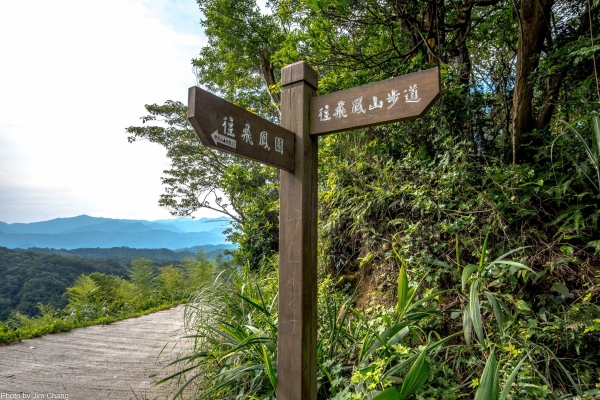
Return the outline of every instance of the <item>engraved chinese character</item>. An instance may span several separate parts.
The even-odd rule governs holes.
[[[406,95],[405,96],[405,102],[418,102],[422,99],[418,97],[417,84],[415,84],[411,86],[410,85],[408,90],[407,90],[404,90],[405,94],[407,91],[410,93]]]
[[[252,138],[250,130],[250,126],[247,122],[245,125],[245,127],[243,130],[242,139],[244,139],[246,143],[250,143],[252,146],[253,144]]]
[[[344,107],[345,102],[343,101],[338,101],[338,104],[333,115],[335,117],[339,118],[343,117],[347,117],[346,111]]]
[[[279,154],[283,154],[283,139],[278,137],[275,137],[275,151],[281,153]]]
[[[386,108],[389,109],[395,104],[397,100],[400,95],[398,94],[396,90],[392,90],[391,93],[388,93],[387,98],[388,103],[392,103]]]
[[[363,96],[358,97],[360,98],[355,99],[352,103],[352,113],[360,114],[362,111],[362,113],[366,113],[362,105],[362,102]]]
[[[329,115],[329,105],[325,105],[325,107],[320,109],[319,112],[319,117],[320,121],[326,121],[331,119],[331,117]]]
[[[369,105],[369,110],[372,110],[376,108],[382,108],[383,104],[383,102],[381,99],[378,104],[378,101],[377,96],[373,96],[373,105]]]
[[[227,117],[224,117],[223,119],[224,121],[222,125],[224,128],[224,133],[229,136],[235,136],[233,132],[233,121],[232,117],[229,117],[229,122]]]
[[[261,133],[260,131],[260,141],[259,146],[261,146],[268,150],[270,150],[270,148],[268,145],[267,141],[267,137],[268,133],[266,131],[262,131]]]

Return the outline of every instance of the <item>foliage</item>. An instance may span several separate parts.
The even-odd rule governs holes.
[[[207,254],[207,257],[211,260],[222,254],[224,250],[229,249],[236,246],[228,245],[202,245],[191,249],[173,251],[165,248],[157,249],[120,247],[104,248],[80,248],[68,250],[64,249],[40,248],[28,248],[28,251],[49,254],[55,254],[63,256],[73,256],[90,259],[113,259],[122,263],[128,264],[135,258],[143,257],[152,260],[156,265],[163,266],[180,261],[187,257],[192,257],[200,250]]]
[[[485,236],[478,263],[455,268],[461,282],[454,288],[437,292],[409,279],[407,270],[421,276],[425,265],[408,263],[394,248],[395,258],[401,265],[396,286],[395,304],[388,308],[378,305],[364,312],[356,308],[356,293],[342,292],[330,277],[322,277],[319,283],[318,324],[318,399],[402,399],[415,398],[458,399],[466,396],[478,399],[507,399],[564,398],[565,393],[582,398],[594,398],[600,370],[595,362],[600,316],[600,307],[584,299],[577,300],[563,316],[561,321],[550,319],[560,312],[558,294],[555,305],[537,313],[532,310],[535,301],[525,293],[511,290],[526,282],[544,279],[541,274],[513,258],[525,249],[514,249],[488,262],[489,236]],[[193,390],[199,398],[273,398],[276,386],[277,274],[251,271],[248,266],[223,272],[214,284],[204,288],[186,308],[186,327],[195,344],[193,351],[174,362],[181,370],[164,380],[179,379],[180,391]],[[475,329],[477,342],[468,338]],[[459,251],[456,263],[462,265]],[[457,317],[465,315],[464,323]]]
[[[29,338],[45,334],[70,330],[77,327],[108,323],[133,316],[137,316],[153,312],[180,304],[188,300],[191,294],[212,280],[215,266],[206,259],[206,254],[199,252],[195,259],[184,259],[185,265],[171,265],[159,268],[156,274],[152,261],[144,258],[133,259],[131,269],[131,281],[118,276],[97,272],[82,274],[75,280],[73,286],[67,287],[63,295],[69,301],[63,309],[38,303],[39,316],[31,317],[17,311],[12,312],[6,322],[0,322],[0,344]]]
[[[181,364],[181,371],[165,379],[164,381],[176,378],[185,379],[180,392],[192,383],[197,390],[199,398],[249,398],[250,395],[262,398],[273,398],[276,382],[274,366],[276,350],[277,276],[273,274],[253,275],[247,266],[240,270],[236,269],[225,271],[215,283],[204,287],[190,302],[186,308],[185,318],[190,337],[194,338],[194,348],[191,353],[175,361],[174,364]]]
[[[12,311],[17,311],[22,314],[30,317],[39,315],[38,303],[46,304],[58,309],[66,306],[67,300],[62,295],[69,286],[73,285],[79,275],[97,272],[122,276],[126,274],[126,267],[115,260],[93,260],[76,257],[67,257],[43,254],[31,251],[17,250],[0,247],[0,320],[6,321]]]
[[[164,146],[171,161],[171,168],[165,171],[166,176],[161,179],[166,188],[166,194],[162,194],[158,204],[170,210],[172,214],[182,216],[191,216],[196,209],[205,208],[221,212],[233,220],[231,229],[225,232],[230,233],[229,240],[240,245],[235,257],[241,263],[251,262],[254,269],[263,254],[268,258],[277,251],[278,228],[278,209],[277,205],[279,176],[273,168],[261,166],[251,161],[242,159],[197,145],[198,139],[187,119],[186,107],[182,103],[169,101],[161,106],[155,104],[145,106],[149,114],[142,118],[142,122],[149,125],[127,128],[130,142],[145,140]],[[162,127],[156,122],[162,120]]]
[[[408,279],[405,272],[399,280],[399,301],[397,307],[369,316],[353,307],[355,296],[338,292],[331,278],[323,278],[319,284],[319,320],[317,354],[319,368],[318,377],[319,398],[344,399],[383,398],[391,389],[384,390],[391,382],[402,381],[398,389],[392,389],[403,399],[412,396],[429,379],[430,361],[453,336],[432,342],[423,331],[423,321],[436,314],[432,301],[442,293],[431,293],[416,300],[417,286],[408,289]],[[179,379],[182,383],[176,397],[191,385],[199,398],[273,398],[276,389],[277,275],[252,272],[247,266],[240,269],[234,269],[211,285],[204,288],[186,308],[186,326],[195,344],[192,352],[172,363],[180,365],[180,371],[162,381]]]

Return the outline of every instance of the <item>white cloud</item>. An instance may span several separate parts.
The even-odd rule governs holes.
[[[0,22],[0,188],[4,193],[0,198],[0,222],[23,222],[67,216],[69,203],[73,206],[73,215],[85,213],[104,217],[157,219],[169,217],[168,212],[158,207],[157,200],[162,191],[160,177],[169,164],[161,146],[146,143],[127,144],[125,127],[140,124],[139,118],[145,114],[144,104],[173,100],[186,101],[188,87],[195,84],[190,61],[205,43],[198,24],[200,13],[194,0],[128,0],[67,0],[39,1],[24,0],[3,3]],[[192,34],[194,23],[198,31]],[[36,201],[22,201],[28,197]]]

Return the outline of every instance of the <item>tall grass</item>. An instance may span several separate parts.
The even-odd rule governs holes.
[[[558,357],[547,341],[549,330],[559,329],[558,322],[539,323],[525,300],[506,294],[510,288],[539,281],[543,277],[518,258],[524,248],[515,249],[489,260],[488,238],[486,234],[477,263],[463,266],[460,253],[456,251],[456,263],[455,271],[460,283],[453,289],[435,291],[410,278],[411,271],[417,274],[423,266],[403,260],[393,247],[400,268],[397,279],[396,301],[393,307],[378,306],[365,310],[355,309],[355,294],[340,290],[330,277],[320,277],[318,301],[318,399],[354,400],[449,399],[470,398],[492,400],[521,399],[591,399],[600,391],[592,385],[597,376],[592,370],[582,374],[587,362]],[[200,399],[274,399],[277,385],[277,270],[274,264],[262,271],[252,273],[248,267],[233,269],[202,290],[186,308],[186,326],[195,344],[192,351],[175,361],[180,370],[163,381],[177,379],[181,385],[175,399],[184,392]],[[592,324],[585,329],[592,335],[597,326]],[[458,318],[461,314],[463,318],[462,328]]]

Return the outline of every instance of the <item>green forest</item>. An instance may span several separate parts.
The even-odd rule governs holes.
[[[595,55],[600,52],[600,2],[596,0],[268,0],[266,12],[253,0],[198,0],[202,27],[209,42],[192,61],[199,86],[278,124],[282,67],[302,59],[319,73],[318,95],[324,94],[435,67],[441,70],[441,97],[421,119],[319,137],[318,205],[319,253],[318,399],[580,399],[600,396],[600,125],[598,117],[600,93]],[[186,104],[170,101],[148,105],[140,125],[127,128],[129,142],[145,140],[164,146],[172,164],[163,177],[164,191],[158,203],[180,217],[204,208],[216,209],[234,220],[229,239],[239,246],[232,261],[241,266],[199,293],[195,307],[200,308],[210,298],[211,307],[195,315],[196,349],[181,362],[181,377],[203,398],[238,399],[274,399],[276,386],[278,202],[279,176],[278,170],[203,147],[187,120]]]
[[[12,312],[16,312],[29,317],[40,316],[39,304],[56,309],[62,309],[69,304],[69,300],[65,293],[69,287],[73,286],[80,276],[96,274],[125,278],[129,278],[132,262],[137,259],[145,259],[151,261],[154,275],[159,275],[161,267],[174,266],[181,269],[193,259],[200,257],[208,262],[216,261],[214,253],[223,251],[214,250],[210,253],[192,253],[188,251],[176,252],[166,249],[133,249],[124,247],[105,249],[85,249],[63,250],[35,248],[25,250],[0,248],[0,321],[7,321]]]
[[[164,263],[168,264],[176,261],[180,261],[188,257],[194,257],[196,253],[200,251],[204,252],[209,259],[215,259],[227,249],[234,247],[230,245],[200,245],[193,248],[185,249],[174,251],[169,249],[163,248],[152,249],[148,248],[112,247],[113,248],[78,248],[69,250],[65,249],[41,248],[32,247],[26,250],[42,253],[101,260],[106,259],[116,260],[122,263],[128,263],[136,258],[143,257],[151,259],[155,263]]]
[[[129,317],[142,315],[186,302],[200,287],[213,282],[217,266],[222,269],[227,264],[220,259],[210,262],[205,253],[199,252],[193,257],[188,257],[171,264],[155,264],[150,258],[138,257],[125,264],[115,260],[93,260],[72,256],[66,257],[53,254],[42,254],[30,251],[13,250],[0,247],[0,274],[4,277],[0,283],[0,344],[21,340],[49,333],[68,331],[74,328],[98,324],[105,324]],[[162,252],[148,252],[160,256]]]
[[[115,260],[92,260],[83,258],[67,257],[56,255],[42,254],[32,251],[16,250],[0,247],[0,311],[0,321],[6,321],[13,310],[28,316],[35,316],[39,314],[38,303],[51,306],[55,308],[62,308],[67,305],[68,301],[63,295],[68,287],[73,285],[78,276],[95,272],[112,275],[127,276],[127,266]]]

